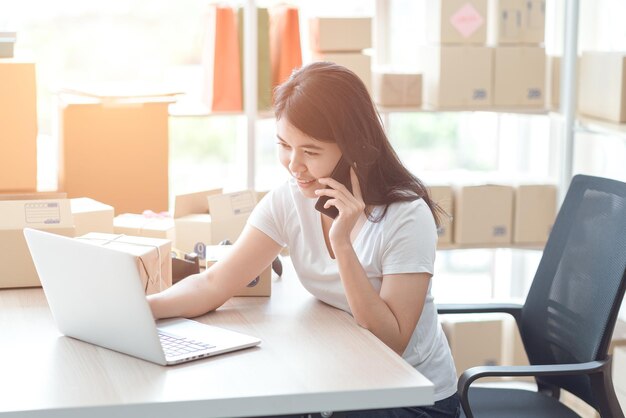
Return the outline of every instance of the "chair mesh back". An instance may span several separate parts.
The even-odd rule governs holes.
[[[605,359],[617,315],[624,294],[626,261],[626,184],[613,180],[579,175],[574,178],[555,222],[522,312],[521,335],[531,364],[555,364],[576,363]],[[566,389],[592,405],[597,405],[592,396],[588,377],[567,377],[558,378],[542,378],[542,381]]]

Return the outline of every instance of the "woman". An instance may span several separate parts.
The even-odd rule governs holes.
[[[202,273],[189,277],[166,291],[148,298],[155,317],[194,317],[218,308],[270,264],[284,246],[288,246],[294,267],[303,286],[320,300],[352,314],[357,323],[370,331],[434,383],[435,406],[345,413],[339,416],[406,417],[458,417],[459,404],[456,392],[456,374],[448,345],[437,319],[437,314],[430,291],[437,237],[436,232],[437,210],[423,184],[402,165],[387,139],[378,115],[363,83],[354,73],[339,65],[317,62],[299,69],[275,91],[275,108],[280,163],[289,171],[291,179],[267,195],[256,207],[229,257]],[[348,188],[330,176],[341,157],[350,164]],[[335,207],[339,213],[334,219],[314,209],[317,198],[327,196],[326,208]]]

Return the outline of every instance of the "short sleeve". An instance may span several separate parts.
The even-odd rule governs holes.
[[[286,208],[290,207],[286,204],[285,200],[289,198],[289,191],[285,184],[267,193],[255,207],[248,219],[247,223],[264,233],[276,242],[283,247],[287,245],[287,240],[285,228],[286,224]]]
[[[409,202],[398,202],[390,205],[388,211],[383,220],[385,222],[382,252],[382,267],[383,275],[410,273],[426,273],[434,274],[434,265],[437,241],[436,226],[432,212],[426,203],[421,199]]]

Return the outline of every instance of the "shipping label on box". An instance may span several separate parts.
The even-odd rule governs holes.
[[[578,106],[580,113],[618,123],[626,122],[626,55],[622,52],[604,52],[594,51],[592,52],[583,52],[580,61],[580,69]]]
[[[515,190],[515,200],[513,238],[513,243],[524,244],[545,244],[552,228],[557,212],[557,188],[553,185],[520,185]]]
[[[512,240],[513,208],[514,190],[512,186],[496,185],[482,185],[478,186],[465,186],[458,189],[455,196],[454,219],[454,243],[475,245],[490,244],[510,244]]]
[[[347,68],[356,74],[363,82],[370,93],[372,90],[371,86],[372,82],[371,63],[371,58],[369,55],[359,52],[339,52],[331,53],[315,52],[313,55],[313,61],[325,61],[332,62]]]
[[[141,214],[133,214],[127,213],[116,216],[113,221],[114,229],[114,234],[121,234],[146,237],[167,239],[173,242],[175,241],[175,224],[173,219],[168,216],[148,216]]]
[[[253,280],[245,287],[235,294],[234,296],[271,296],[271,265],[264,269],[262,273]],[[214,245],[212,246],[207,246],[206,251],[206,267],[209,268],[214,264],[223,259],[232,249],[232,245]]]
[[[309,20],[309,35],[310,47],[312,51],[323,52],[352,52],[359,51],[372,47],[372,19],[368,17],[355,18],[317,17]]]
[[[392,107],[397,106],[421,106],[422,100],[422,74],[398,73],[373,73],[373,98],[375,103],[379,105]]]
[[[494,106],[545,108],[546,57],[544,47],[518,46],[505,46],[494,48]]]
[[[33,199],[33,195],[28,195],[29,199],[21,200],[13,194],[4,198],[17,200],[4,200],[0,195],[0,288],[41,286],[41,285],[23,234],[23,228],[33,228],[71,237],[75,235],[69,200],[64,198],[55,198]]]
[[[440,214],[440,224],[437,230],[438,236],[438,245],[445,244],[450,244],[453,240],[452,236],[453,210],[454,206],[453,201],[454,192],[452,186],[431,186],[429,189],[431,198],[445,213]]]
[[[37,116],[37,101],[35,64],[8,60],[0,60],[0,191],[19,191],[34,192],[37,187],[37,135],[38,131]]]
[[[124,235],[96,233],[90,233],[76,238],[77,239],[95,245],[106,247],[125,252],[136,256],[136,262],[138,271],[142,281],[142,285],[147,295],[157,293],[170,287],[172,283],[171,241],[164,239],[128,236]]]
[[[424,88],[424,103],[429,107],[445,109],[446,108],[482,108],[491,106],[493,102],[492,94],[493,70],[493,49],[488,47],[470,46],[427,46],[422,49],[424,61],[424,72],[423,76]]]
[[[466,44],[484,45],[486,41],[487,13],[487,0],[430,0],[426,2],[426,36],[427,42],[434,44]]]
[[[114,231],[113,225],[114,213],[113,207],[89,198],[75,198],[70,200],[72,214],[76,231],[76,236],[84,235],[90,232],[113,233]]]

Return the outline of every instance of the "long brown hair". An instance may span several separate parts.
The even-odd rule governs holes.
[[[294,71],[288,80],[274,90],[274,105],[276,119],[286,118],[289,123],[305,134],[320,141],[331,141],[337,143],[345,159],[353,166],[361,184],[363,199],[366,206],[383,205],[385,209],[379,217],[372,219],[370,212],[366,212],[371,220],[378,221],[384,217],[390,204],[399,201],[410,201],[421,198],[428,204],[438,227],[440,209],[431,199],[425,185],[403,166],[385,134],[380,117],[365,86],[359,77],[345,67],[330,62],[315,62]]]

